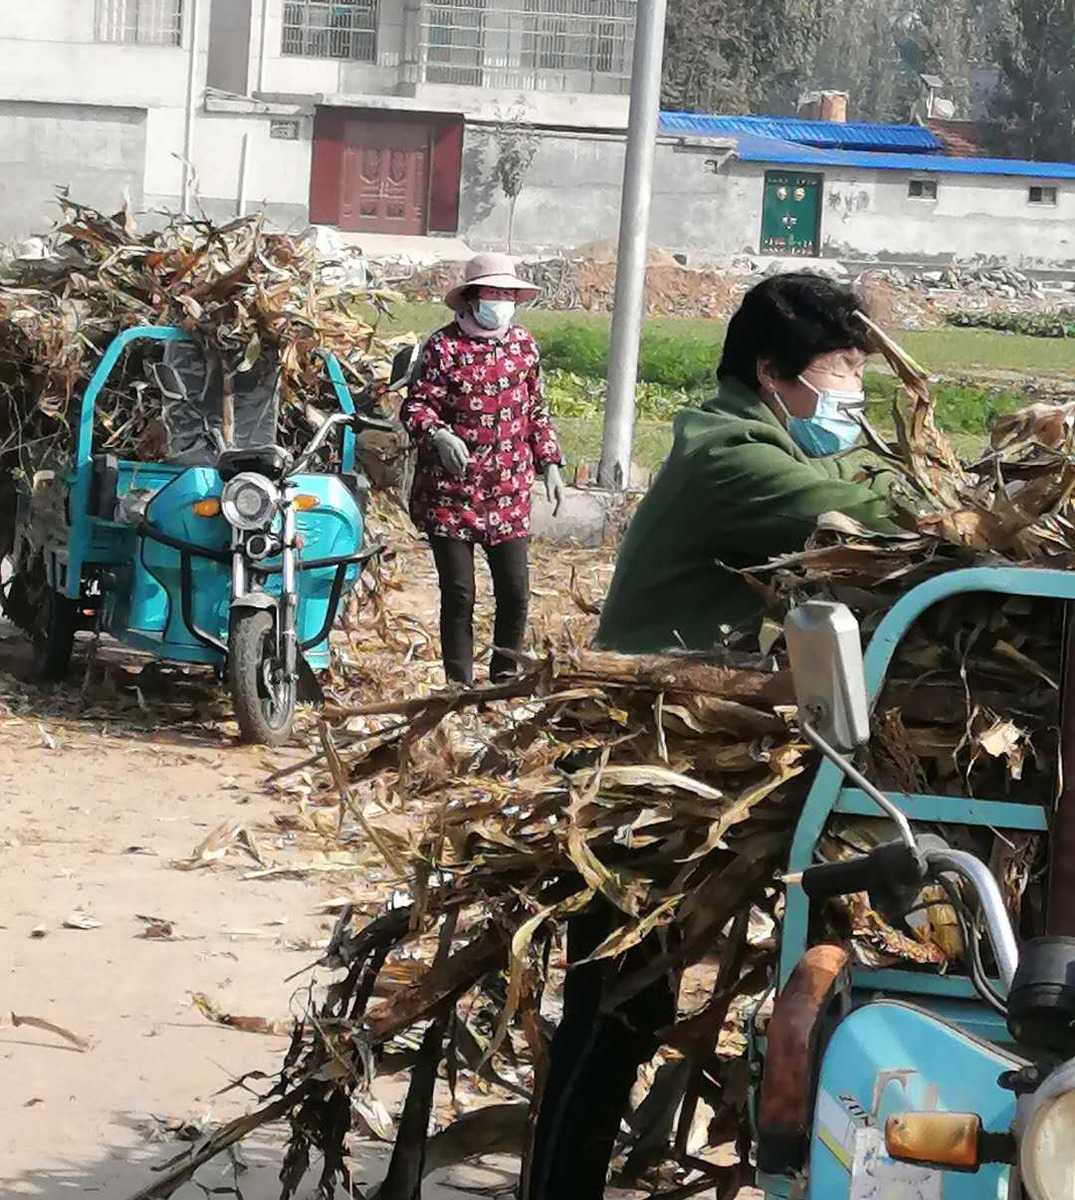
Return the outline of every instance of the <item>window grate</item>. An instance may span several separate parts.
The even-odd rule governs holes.
[[[377,34],[378,0],[286,0],[284,7],[282,55],[346,60],[371,63],[377,61]]]
[[[523,0],[528,29],[524,31],[523,65],[539,70],[584,72],[602,74],[629,73],[630,65],[627,58],[634,22],[634,3],[624,3],[620,0]]]
[[[637,0],[495,0],[432,0],[423,5],[420,23],[422,81],[542,91],[629,92]]]
[[[932,201],[936,201],[938,194],[938,188],[936,180],[910,180],[908,187],[908,194],[910,198]]]
[[[183,0],[99,0],[97,35],[100,41],[179,47],[183,41]]]
[[[1037,185],[1029,187],[1029,203],[1037,205],[1056,206],[1058,202],[1058,189],[1054,186],[1038,186]]]
[[[427,27],[427,64],[426,77],[427,82],[472,86],[482,86],[487,14],[485,0],[439,0],[429,7]]]

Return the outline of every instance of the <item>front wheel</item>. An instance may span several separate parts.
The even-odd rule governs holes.
[[[284,666],[277,654],[273,614],[264,610],[244,610],[235,614],[232,622],[228,656],[229,685],[242,741],[273,746],[284,744],[291,737],[296,705],[296,689],[294,681],[286,677]]]

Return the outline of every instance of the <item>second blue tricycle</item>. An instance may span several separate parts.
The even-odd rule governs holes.
[[[164,662],[212,665],[227,680],[241,734],[246,741],[276,745],[290,737],[298,699],[319,693],[315,673],[329,665],[329,638],[343,595],[356,584],[362,565],[378,550],[365,539],[364,512],[368,483],[355,468],[355,430],[395,428],[387,419],[357,412],[337,359],[326,353],[323,361],[339,410],[324,419],[305,449],[293,454],[277,443],[277,380],[206,403],[213,375],[186,334],[176,328],[146,327],[125,330],[109,345],[82,398],[74,461],[66,473],[39,472],[20,500],[15,540],[14,573],[5,598],[5,609],[34,639],[38,678],[60,680],[68,671],[75,633],[91,628]],[[172,451],[162,462],[127,461],[93,451],[95,405],[125,351],[144,341],[162,343],[162,361],[151,364],[148,372],[159,392]],[[331,468],[317,467],[330,437],[341,428],[343,442]],[[411,348],[398,357],[392,380],[405,380]]]

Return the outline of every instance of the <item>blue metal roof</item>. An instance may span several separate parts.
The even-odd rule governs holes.
[[[876,152],[888,151],[919,154],[937,153],[943,150],[943,145],[929,129],[918,125],[851,123],[751,116],[728,116],[667,112],[661,114],[660,129],[663,134],[714,137],[751,135],[825,149]]]
[[[918,154],[879,153],[817,149],[772,138],[742,132],[734,138],[737,144],[736,155],[740,161],[812,167],[848,167],[887,170],[899,170],[920,173],[1009,176],[1054,180],[1075,180],[1075,164],[1030,161],[1009,159],[965,158]]]

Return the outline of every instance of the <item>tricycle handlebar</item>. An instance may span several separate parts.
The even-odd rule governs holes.
[[[948,849],[914,851],[901,842],[892,842],[881,846],[869,853],[844,862],[820,864],[783,878],[787,885],[799,885],[811,899],[822,899],[868,891],[879,886],[903,886],[923,883],[929,878],[948,872],[958,875],[975,891],[996,962],[999,979],[1005,994],[1009,988],[1018,965],[1018,946],[998,883],[985,864],[972,853]]]
[[[331,432],[339,426],[352,424],[353,414],[340,412],[332,414],[325,419],[304,451],[289,473],[293,475],[301,474],[324,444]]]
[[[892,886],[921,884],[927,875],[926,861],[902,842],[885,843],[867,854],[844,861],[821,864],[808,868],[798,877],[788,877],[786,882],[798,882],[805,893],[813,899],[824,899],[867,891],[881,883]]]
[[[989,936],[997,966],[999,978],[1006,994],[1017,969],[1019,956],[1018,946],[1000,887],[987,866],[976,856],[965,851],[945,849],[928,851],[926,857],[931,869],[938,873],[947,871],[960,875],[975,891],[981,908],[982,918]]]

